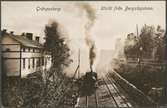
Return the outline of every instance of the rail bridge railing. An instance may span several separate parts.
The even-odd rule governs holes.
[[[130,98],[138,105],[148,107],[148,106],[151,107],[156,106],[156,104],[152,99],[145,95],[142,91],[137,88],[132,84],[125,79],[116,72],[115,71],[111,71],[113,72],[108,75],[111,76],[117,83],[115,84],[117,84],[129,95],[129,99]]]

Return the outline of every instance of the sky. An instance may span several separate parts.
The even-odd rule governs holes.
[[[117,38],[121,38],[123,40],[126,38],[127,34],[132,32],[136,34],[136,25],[138,25],[139,32],[144,24],[156,26],[159,25],[165,29],[165,21],[166,17],[165,13],[165,1],[106,1],[77,1],[79,2],[71,1],[45,1],[41,2],[33,1],[23,2],[19,1],[15,2],[7,1],[2,1],[1,6],[1,28],[10,31],[14,31],[15,34],[20,34],[24,32],[31,32],[41,37],[41,42],[43,42],[44,32],[45,26],[51,21],[57,21],[60,25],[59,29],[68,39],[70,46],[74,51],[70,53],[76,53],[79,48],[84,50],[84,49],[88,51],[84,38],[85,38],[85,25],[88,21],[85,11],[79,8],[80,4],[84,4],[85,3],[90,5],[94,9],[96,18],[93,25],[89,31],[89,33],[93,40],[95,41],[96,47],[99,51],[103,49],[108,50],[114,50]],[[132,8],[133,7],[148,8],[145,10],[129,10],[125,11],[126,7]],[[41,8],[57,8],[53,11],[42,11]]]

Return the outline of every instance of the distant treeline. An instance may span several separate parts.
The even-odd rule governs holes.
[[[153,59],[160,62],[164,60],[165,52],[165,30],[160,27],[162,26],[153,27],[155,26],[144,25],[142,28],[140,33],[136,35],[133,33],[128,34],[126,40],[125,39],[125,44],[124,51],[126,58],[142,58]]]

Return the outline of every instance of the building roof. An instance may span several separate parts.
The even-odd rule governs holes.
[[[18,35],[12,35],[8,34],[8,36],[9,36],[24,46],[29,47],[42,48],[43,48],[43,45],[33,40],[30,40],[24,36]]]

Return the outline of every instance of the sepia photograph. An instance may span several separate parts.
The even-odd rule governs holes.
[[[0,35],[1,63],[1,91],[0,96],[2,108],[158,108],[167,106],[166,89],[166,41],[166,1],[1,1],[1,31]]]

